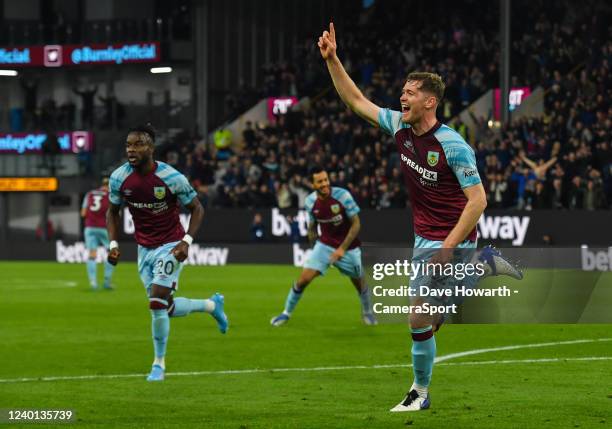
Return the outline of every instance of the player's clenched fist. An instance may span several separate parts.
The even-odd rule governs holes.
[[[345,254],[345,250],[339,247],[334,251],[330,257],[330,264],[333,264],[342,258]]]
[[[111,265],[115,265],[119,262],[120,252],[118,247],[114,247],[116,248],[111,249],[108,254],[107,260]]]
[[[178,261],[182,263],[186,258],[187,260],[188,254],[189,244],[183,241],[181,241],[175,246],[171,252]]]
[[[330,22],[329,31],[324,31],[321,37],[319,37],[318,44],[322,57],[326,60],[332,58],[336,55],[336,50],[337,46],[336,44],[334,24]]]

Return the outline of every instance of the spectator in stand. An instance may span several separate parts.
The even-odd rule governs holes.
[[[72,98],[71,97],[59,106],[60,113],[59,126],[66,130],[71,130],[75,129],[74,120],[75,122],[76,107]]]
[[[469,130],[475,143],[478,168],[484,180],[491,206],[498,208],[607,208],[612,198],[612,107],[609,101],[612,97],[609,67],[612,51],[608,14],[600,1],[585,0],[578,9],[567,0],[552,3],[541,0],[530,0],[529,8],[536,13],[514,24],[512,45],[513,85],[546,88],[543,116],[518,119],[501,130],[489,127],[487,119],[469,111],[476,126]],[[196,147],[190,169],[192,181],[210,185],[213,205],[225,207],[255,207],[273,204],[285,207],[301,207],[310,189],[304,179],[309,165],[316,163],[325,165],[334,184],[348,188],[361,206],[380,209],[406,206],[399,170],[400,161],[392,146],[394,142],[373,128],[365,128],[354,114],[346,110],[334,94],[323,92],[329,84],[312,39],[297,45],[291,62],[265,65],[263,92],[255,93],[254,101],[266,94],[313,96],[308,105],[264,128],[248,124],[242,135],[244,148],[225,159],[212,157]],[[431,6],[445,11],[448,26],[433,21],[420,34],[401,25],[402,13],[411,8],[410,2],[390,0],[394,7],[377,3],[365,13],[348,20],[343,52],[347,69],[362,86],[363,92],[375,102],[393,105],[404,81],[406,67],[435,71],[443,75],[448,85],[441,115],[451,119],[461,111],[463,103],[471,103],[484,92],[498,85],[497,12],[495,6],[483,5],[478,16],[468,13],[463,1],[451,4],[434,0]],[[516,0],[512,6],[520,10],[527,0]],[[237,100],[243,101],[245,88],[239,88]],[[410,9],[416,20],[423,12]],[[392,28],[403,29],[389,37]],[[373,69],[370,63],[387,65]],[[459,122],[455,122],[458,130],[465,130]],[[572,71],[578,63],[582,69]]]
[[[245,125],[245,128],[243,132],[243,137],[244,143],[247,149],[253,149],[255,146],[256,140],[256,136],[255,131],[252,126],[252,122],[251,121],[247,121]]]
[[[291,243],[299,243],[301,240],[301,236],[299,227],[299,223],[297,219],[297,217],[288,215],[286,218],[290,228],[290,239]]]
[[[581,209],[583,208],[585,189],[582,180],[580,176],[574,176],[571,183],[568,195],[568,203],[570,209]]]
[[[94,108],[95,96],[98,90],[97,85],[82,90],[76,89],[78,88],[73,88],[73,92],[81,97],[81,103],[82,107],[81,114],[81,126],[89,129],[93,128],[94,122]]]
[[[42,145],[42,158],[43,162],[40,167],[49,170],[49,174],[53,175],[57,174],[57,169],[62,168],[59,162],[58,156],[61,154],[61,147],[56,133],[52,131],[48,131],[47,136],[45,140]]]
[[[511,175],[511,181],[516,182],[516,208],[520,210],[525,208],[526,204],[525,193],[526,195],[526,189],[529,182],[536,179],[536,176],[526,168],[517,167]]]
[[[536,181],[535,188],[531,196],[531,207],[534,209],[548,209],[552,208],[549,194],[544,182],[540,181]]]
[[[38,92],[39,80],[34,78],[30,79],[23,78],[19,80],[24,93],[24,112],[25,116],[23,125],[25,129],[33,129],[39,127],[37,111]]]
[[[285,183],[277,183],[277,193],[276,191],[277,199],[277,206],[281,209],[286,209],[292,207],[291,193],[287,184]]]
[[[209,187],[205,185],[201,185],[196,187],[198,199],[199,199],[201,204],[204,209],[208,208],[210,204],[209,189]]]
[[[546,176],[547,171],[550,167],[556,163],[557,159],[558,158],[554,157],[549,160],[545,162],[541,158],[538,163],[536,163],[525,156],[524,152],[520,152],[519,157],[524,163],[528,165],[532,172],[535,177],[539,180],[544,180]]]
[[[504,180],[502,174],[498,173],[490,176],[487,181],[489,185],[488,194],[488,199],[489,207],[494,208],[503,208],[506,200],[505,195],[508,190],[508,182]]]
[[[562,209],[566,205],[565,200],[565,196],[562,179],[558,178],[554,178],[552,185],[552,190],[551,205],[553,209]]]
[[[233,151],[231,147],[232,143],[232,132],[228,129],[222,127],[214,132],[214,140],[216,151],[216,159],[220,161],[224,161],[229,159],[233,155]]]
[[[262,217],[260,213],[256,213],[254,216],[253,221],[250,228],[252,241],[257,242],[263,242],[266,240],[265,231],[265,226],[263,222]]]
[[[118,101],[116,97],[113,89],[111,88],[108,93],[106,97],[99,96],[98,98],[103,104],[105,113],[103,126],[107,128],[116,127],[114,128],[119,128],[122,126],[123,120],[125,114],[123,105]]]

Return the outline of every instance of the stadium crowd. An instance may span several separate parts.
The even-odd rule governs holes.
[[[570,8],[567,1],[551,4],[537,0],[529,3],[537,18],[517,22],[513,40],[513,85],[545,87],[545,114],[541,117],[520,120],[497,132],[488,127],[486,118],[476,118],[480,124],[469,137],[467,127],[452,118],[487,89],[497,86],[498,45],[492,32],[496,29],[495,10],[482,9],[478,17],[478,29],[471,25],[476,19],[464,10],[446,14],[448,22],[417,33],[414,28],[390,25],[372,26],[376,22],[395,22],[407,12],[386,7],[363,12],[352,28],[349,24],[341,37],[341,51],[344,63],[367,96],[381,106],[397,107],[399,93],[407,71],[417,68],[442,74],[447,84],[445,99],[439,109],[440,120],[447,122],[475,144],[479,170],[488,194],[490,207],[527,209],[540,208],[596,209],[607,208],[612,200],[612,168],[610,87],[609,68],[612,52],[612,29],[605,18],[594,9],[595,2],[586,1],[582,8]],[[221,207],[301,207],[309,191],[308,167],[315,163],[324,165],[330,173],[332,183],[349,189],[363,208],[405,207],[406,199],[397,154],[390,138],[352,114],[331,90],[320,95],[321,88],[329,87],[329,78],[312,41],[308,40],[296,53],[296,61],[269,66],[261,95],[319,95],[305,108],[280,118],[276,124],[260,130],[249,123],[242,137],[243,149],[220,160],[205,144],[177,145],[170,158],[190,175],[205,205]],[[366,25],[370,31],[358,31]]]
[[[498,76],[497,65],[499,61],[498,44],[494,36],[497,30],[497,11],[492,3],[477,3],[471,0],[453,3],[436,0],[428,3],[393,0],[389,2],[378,2],[368,9],[351,8],[343,20],[339,54],[347,70],[368,95],[384,105],[394,105],[398,103],[398,96],[408,70],[435,71],[444,76],[447,86],[445,102],[441,111],[444,119],[451,118],[496,83]],[[312,37],[295,46],[293,60],[272,64],[266,64],[263,68],[263,85],[256,89],[243,85],[227,96],[228,117],[234,117],[253,105],[252,101],[271,96],[314,96],[330,88],[330,80]],[[405,16],[410,16],[419,26],[405,25]],[[469,11],[470,7],[479,8],[478,17]],[[432,13],[436,16],[435,20],[430,19]]]

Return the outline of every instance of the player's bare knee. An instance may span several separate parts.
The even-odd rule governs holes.
[[[149,306],[150,310],[164,310],[168,311],[172,302],[171,289],[162,286],[156,285],[152,285],[149,295]]]
[[[157,285],[152,285],[151,288],[149,295],[150,298],[160,298],[166,300],[170,297],[172,290],[169,288],[163,286]]]
[[[409,323],[411,328],[414,329],[423,328],[432,325],[432,318],[430,315],[424,314],[415,313],[411,313],[409,317]]]
[[[298,279],[296,283],[296,287],[301,288],[303,288],[307,286],[311,281],[312,280],[308,274],[304,273],[302,273]]]
[[[295,285],[297,289],[302,290],[306,288],[319,274],[319,272],[314,270],[306,269],[301,274],[298,280]]]
[[[363,277],[359,278],[351,278],[351,281],[354,286],[359,292],[363,291],[366,287]]]
[[[302,291],[309,285],[311,280],[307,279],[305,279],[301,276],[298,280],[298,281],[295,282],[294,287],[296,290],[301,292]]]

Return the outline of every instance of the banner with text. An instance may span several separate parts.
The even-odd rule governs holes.
[[[127,43],[69,45],[46,45],[11,47],[0,47],[0,67],[44,67],[55,68],[67,66],[138,63],[155,63],[161,60],[160,46],[159,42],[131,42]]]
[[[49,139],[49,135],[45,133],[40,133],[34,132],[32,133],[0,133],[0,154],[25,154],[40,153],[44,152],[45,146]],[[59,152],[63,154],[70,153],[90,152],[93,151],[93,133],[86,131],[63,131],[56,134]]]
[[[612,230],[609,226],[611,211],[555,211],[551,210],[517,211],[487,210],[477,224],[479,245],[492,244],[498,246],[520,247],[525,246],[535,247],[545,245],[578,247],[584,244],[592,246],[612,246]],[[306,242],[308,215],[304,210],[281,210],[277,208],[256,210],[222,209],[207,209],[204,222],[197,236],[200,241],[244,243],[254,241],[252,230],[252,223],[255,213],[261,214],[265,233],[255,242],[262,243],[277,243]],[[364,209],[360,212],[361,224],[360,238],[365,243],[400,243],[410,247],[414,242],[414,233],[412,225],[412,216],[409,209],[398,209],[376,210]],[[122,239],[130,239],[134,231],[134,227],[129,211],[124,209]],[[188,226],[189,214],[181,214],[180,219],[184,227]],[[568,225],[583,226],[568,228]]]

